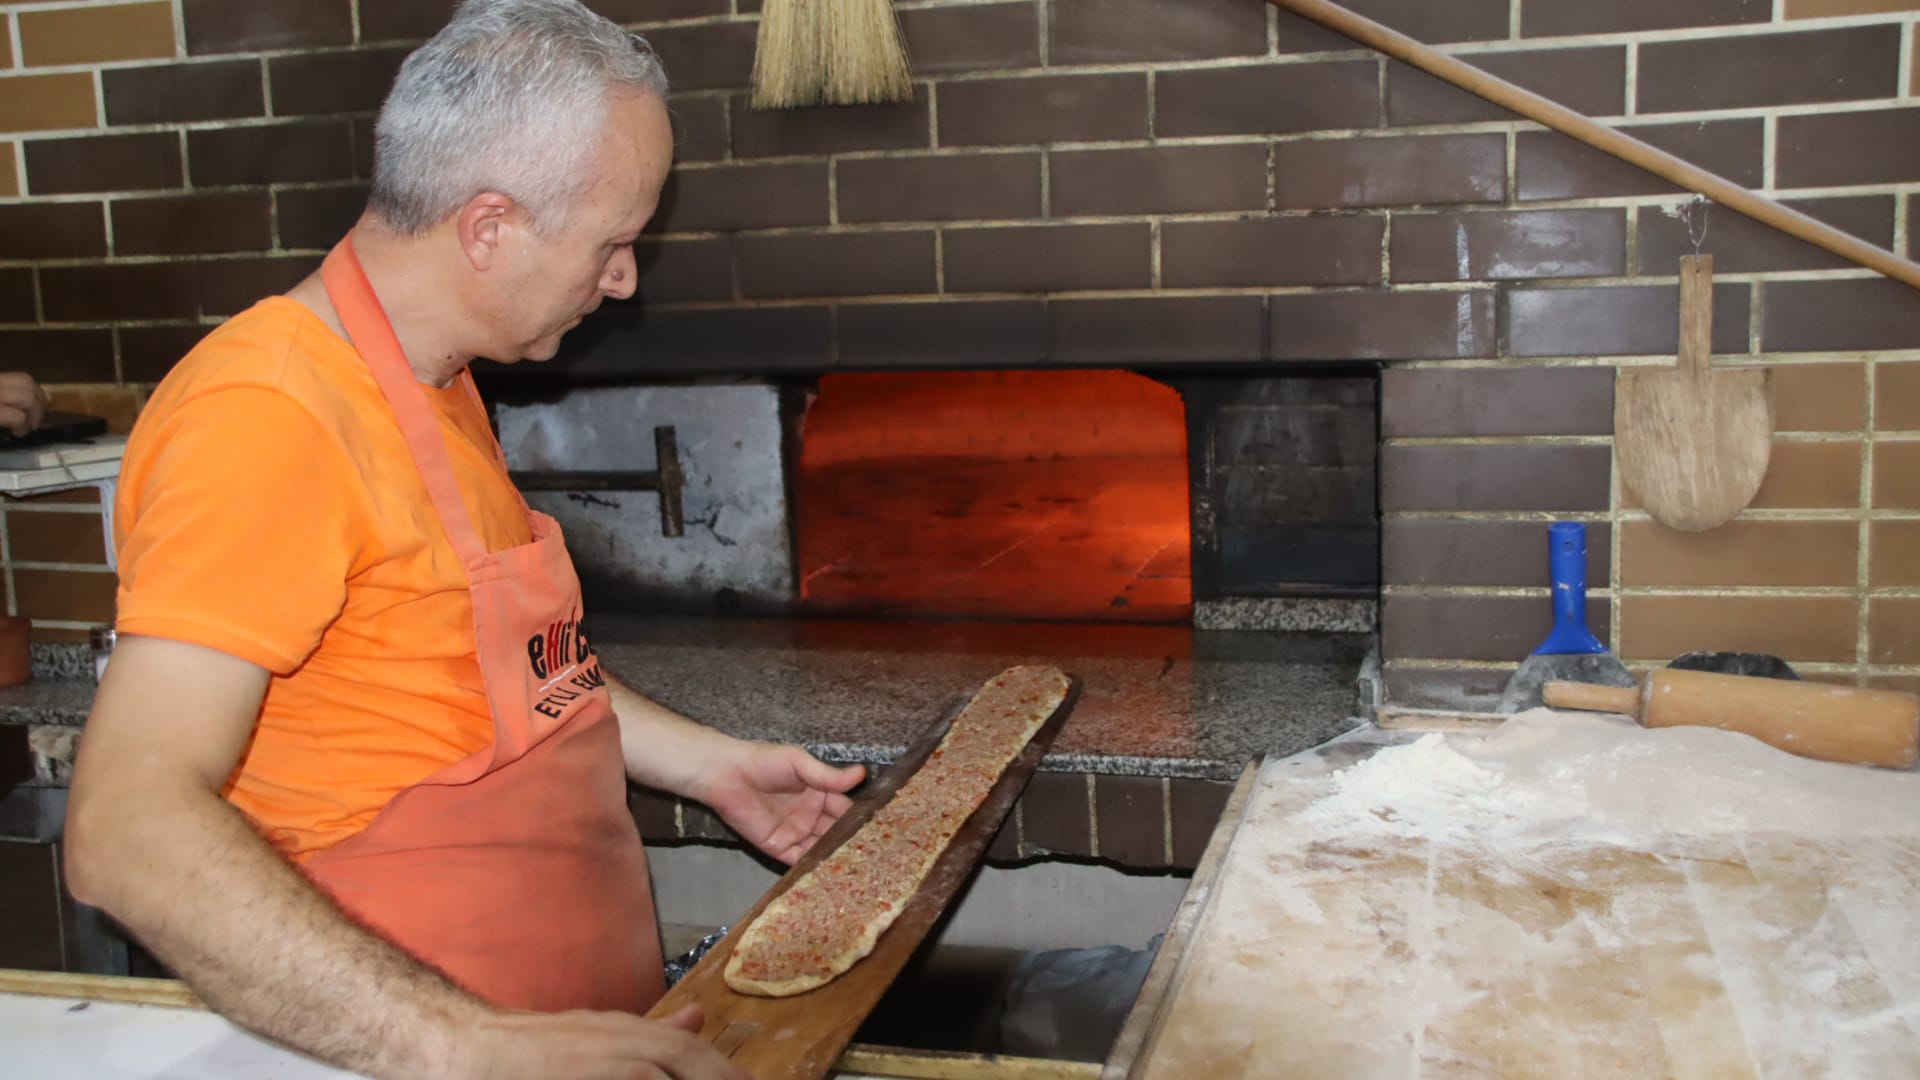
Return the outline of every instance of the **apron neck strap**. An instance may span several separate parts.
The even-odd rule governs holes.
[[[323,284],[355,350],[363,358],[390,407],[448,539],[463,564],[472,565],[487,556],[487,549],[474,527],[449,460],[439,418],[428,399],[353,248],[350,237],[342,239],[326,257],[321,270]],[[458,377],[475,405],[480,403],[469,372],[463,369]],[[494,456],[504,462],[496,442]]]

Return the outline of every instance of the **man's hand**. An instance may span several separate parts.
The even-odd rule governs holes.
[[[22,436],[41,425],[50,404],[50,398],[46,390],[37,384],[31,375],[20,372],[0,372],[0,425],[16,436]]]
[[[703,779],[693,797],[706,804],[745,839],[770,856],[791,865],[847,810],[851,801],[845,793],[860,783],[865,774],[864,766],[837,768],[823,763],[797,746],[741,741],[737,750],[720,761]]]
[[[864,766],[834,768],[814,758],[799,747],[741,740],[701,725],[635,691],[609,674],[606,680],[620,724],[622,749],[629,777],[636,782],[706,804],[744,838],[774,858],[792,865],[851,805],[846,793],[865,777]]]
[[[699,1006],[689,1006],[663,1021],[652,1021],[621,1013],[577,1011],[554,1014],[530,1013],[493,1013],[458,1041],[448,1080],[521,1080],[550,1077],[559,1080],[628,1080],[669,1077],[675,1080],[749,1080],[748,1076],[697,1035],[705,1020]]]

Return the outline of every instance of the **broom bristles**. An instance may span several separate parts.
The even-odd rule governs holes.
[[[799,59],[815,55],[819,46],[807,37],[815,27],[811,13],[802,13],[803,0],[766,0],[762,11],[756,44],[756,54],[752,78],[753,93],[749,104],[755,108],[789,107],[808,95],[807,84],[815,80],[810,68]]]
[[[911,71],[903,37],[891,0],[765,0],[757,41],[751,106],[762,110],[826,104],[845,105],[909,101],[913,95]]]

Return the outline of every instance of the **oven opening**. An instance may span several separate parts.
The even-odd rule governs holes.
[[[1369,369],[1293,367],[1254,374],[1216,370],[917,370],[570,389],[500,403],[496,418],[516,478],[534,506],[558,518],[593,608],[598,614],[800,616],[828,620],[1047,622],[1231,630],[1372,632],[1379,602],[1378,375]]]
[[[1163,383],[1127,371],[1089,371],[950,371],[825,375],[805,415],[794,491],[796,562],[800,607],[810,613],[1188,623],[1193,607],[1188,427],[1182,395]]]

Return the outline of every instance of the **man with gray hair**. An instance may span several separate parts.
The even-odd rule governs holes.
[[[861,770],[830,768],[796,747],[741,741],[692,723],[605,673],[581,628],[581,593],[556,524],[515,492],[467,370],[473,358],[540,362],[604,298],[632,296],[637,271],[631,245],[654,211],[671,162],[664,73],[645,44],[571,0],[466,0],[443,31],[406,60],[378,121],[375,177],[366,213],[312,277],[218,327],[169,374],[140,418],[124,461],[117,506],[120,643],[96,697],[70,795],[67,864],[72,893],[119,919],[213,1006],[239,1023],[335,1064],[389,1077],[733,1077],[741,1074],[701,1038],[697,1007],[657,1023],[639,1017],[664,990],[645,857],[624,797],[629,779],[703,802],[764,852],[791,863],[842,814]]]

